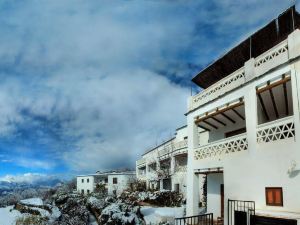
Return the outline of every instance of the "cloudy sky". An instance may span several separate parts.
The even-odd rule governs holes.
[[[128,1],[42,0],[22,1],[0,0],[0,167],[0,177],[14,176],[19,177],[23,174],[75,174],[122,167],[134,167],[136,159],[148,148],[170,137],[176,128],[185,124],[186,103],[191,91],[191,78],[211,61],[276,16],[291,4],[291,0],[255,0],[237,1],[233,0],[189,1]],[[194,92],[199,90],[193,86]]]

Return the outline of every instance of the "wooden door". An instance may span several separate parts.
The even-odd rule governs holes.
[[[221,201],[221,217],[224,218],[224,184],[221,184],[220,187]]]

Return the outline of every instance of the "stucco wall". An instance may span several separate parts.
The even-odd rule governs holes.
[[[224,183],[223,180],[223,174],[221,173],[218,173],[214,174],[209,174],[207,177],[207,211],[213,213],[215,218],[220,217],[221,215],[221,200],[220,185]]]
[[[125,189],[129,188],[129,184],[135,180],[136,178],[136,176],[134,175],[118,175],[110,174],[112,175],[108,175],[108,194],[111,195],[112,195],[115,189],[116,193],[117,194],[118,194],[122,193]],[[113,184],[113,178],[117,178],[117,184]]]
[[[227,204],[227,199],[246,200],[256,201],[256,209],[260,209],[281,212],[291,212],[300,213],[300,194],[299,190],[300,186],[300,131],[299,108],[300,84],[300,71],[294,71],[294,65],[286,64],[238,89],[230,92],[223,97],[203,106],[197,110],[187,115],[189,140],[188,145],[189,156],[188,171],[188,186],[187,197],[188,201],[187,210],[187,215],[195,215],[197,210],[197,204],[194,199],[195,199],[197,188],[197,178],[194,174],[196,169],[205,169],[218,167],[222,167],[224,171],[225,209],[225,217],[224,221],[226,225],[227,220],[226,216]],[[194,123],[195,117],[244,96],[245,103],[248,150],[239,152],[232,152],[214,157],[199,160],[195,160],[194,155],[194,149],[197,145],[198,140],[197,129]],[[292,81],[293,95],[294,114],[292,118],[295,125],[295,131],[296,137],[267,143],[257,143],[256,134],[258,128],[258,124],[256,88],[257,86],[282,75],[283,74],[291,74]],[[265,200],[265,187],[283,187],[283,207],[275,207],[267,206]],[[293,174],[288,174],[288,170],[294,160],[297,163],[296,170]]]
[[[77,177],[77,191],[80,193],[82,193],[82,190],[84,190],[84,194],[87,194],[87,191],[93,192],[94,190],[94,177],[92,176],[81,176]],[[89,179],[89,182],[87,182],[87,179]],[[83,183],[82,181],[83,179]]]

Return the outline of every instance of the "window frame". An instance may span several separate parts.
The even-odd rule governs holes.
[[[265,189],[266,205],[268,206],[272,206],[283,207],[283,188],[281,187],[266,187]],[[273,194],[277,191],[279,191],[280,195],[280,203],[275,203],[275,194]],[[268,194],[271,190],[272,191],[273,199],[273,204],[268,198]]]
[[[118,178],[117,177],[113,177],[113,184],[118,184]]]

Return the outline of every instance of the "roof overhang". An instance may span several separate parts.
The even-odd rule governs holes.
[[[252,35],[211,64],[195,76],[192,81],[199,86],[205,89],[242,67],[243,67],[245,62],[254,57],[255,58],[284,40],[291,33],[296,29],[300,27],[300,14],[295,10],[295,6],[292,6],[280,15],[275,19]]]

